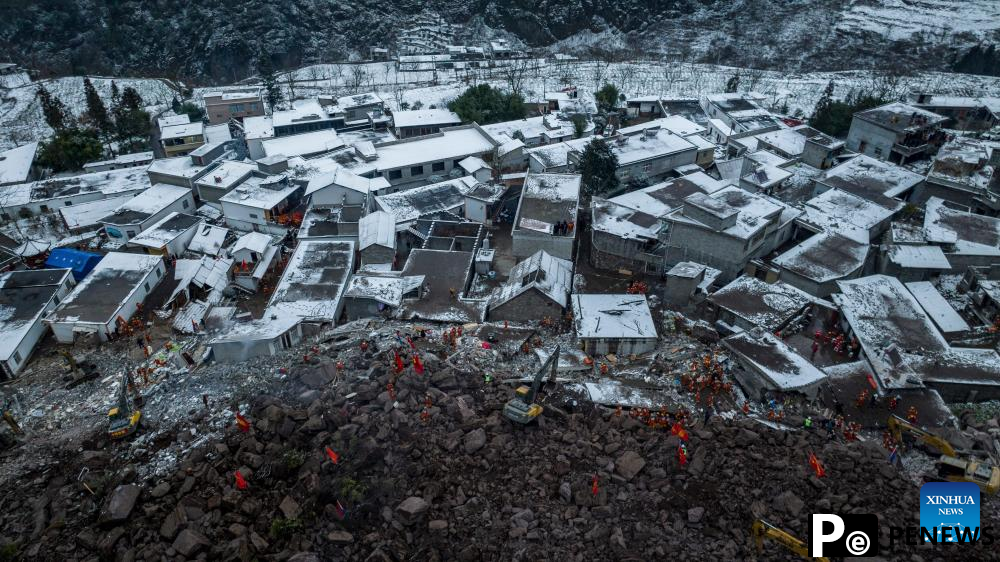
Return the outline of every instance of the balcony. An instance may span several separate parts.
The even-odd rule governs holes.
[[[914,146],[909,146],[897,143],[892,145],[892,151],[897,153],[904,157],[909,157],[926,152],[930,147],[930,143],[925,143]]]

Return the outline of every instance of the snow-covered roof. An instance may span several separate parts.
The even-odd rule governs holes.
[[[768,283],[751,276],[743,275],[728,284],[709,296],[708,300],[717,306],[730,312],[752,325],[771,331],[776,330],[806,306],[815,300],[812,296],[792,286],[782,282]]]
[[[317,99],[310,99],[306,100],[296,100],[293,104],[293,109],[274,111],[271,117],[273,127],[280,127],[300,124],[310,122],[331,120],[332,118],[322,106]]]
[[[735,186],[728,186],[709,195],[701,191],[688,196],[684,200],[685,207],[668,216],[673,220],[707,226],[684,213],[686,206],[690,205],[719,218],[727,218],[733,214],[738,214],[737,219],[733,225],[723,229],[721,232],[742,239],[750,238],[759,231],[764,230],[771,221],[778,217],[784,217],[787,213],[789,222],[801,213],[791,208],[786,204],[766,195],[750,193]]]
[[[994,349],[968,348],[953,347],[944,351],[926,355],[909,357],[908,367],[926,383],[958,384],[980,386],[1000,386],[1000,355]]]
[[[455,113],[446,109],[427,109],[424,110],[397,111],[393,113],[393,120],[394,126],[398,128],[407,127],[432,126],[441,126],[461,123],[461,118]]]
[[[549,169],[568,165],[569,161],[568,157],[571,152],[578,151],[583,151],[588,143],[592,142],[593,138],[581,138],[542,146],[528,149],[525,151],[529,158],[533,158],[542,164],[545,169]]]
[[[574,174],[533,173],[529,172],[525,179],[518,207],[515,229],[528,228],[535,231],[545,227],[550,234],[554,225],[563,221],[576,222],[581,185],[581,175]]]
[[[897,201],[893,208],[886,208],[869,200],[839,189],[830,189],[806,202],[804,208],[805,214],[799,219],[823,230],[840,233],[858,241],[868,242],[870,232],[903,208],[904,203]]]
[[[552,256],[543,250],[540,250],[533,255],[518,263],[511,269],[507,281],[492,293],[490,303],[491,310],[532,289],[538,290],[561,307],[566,307],[569,294],[572,288],[573,277],[572,273],[573,265],[571,261]]]
[[[515,138],[515,133],[519,132],[524,139],[530,142],[545,136],[550,139],[559,139],[575,135],[574,123],[564,113],[556,113],[510,121],[483,125],[481,129],[485,131],[499,143],[504,144]],[[588,120],[583,131],[585,135],[595,129],[592,121]]]
[[[191,196],[191,189],[168,184],[157,183],[151,187],[126,202],[113,212],[104,217],[100,222],[110,224],[137,224],[167,208],[183,198]]]
[[[949,253],[970,255],[1000,256],[1000,218],[986,216],[955,210],[946,206],[944,200],[932,196],[925,204],[924,229],[928,241],[941,244],[950,244]]]
[[[942,146],[936,155],[928,176],[928,180],[948,186],[956,183],[960,187],[979,191],[984,190],[989,186],[995,173],[995,166],[989,165],[991,152],[999,149],[979,140],[962,137],[956,137]]]
[[[264,252],[273,242],[272,237],[266,234],[258,232],[251,232],[245,234],[239,238],[230,249],[230,255],[235,255],[237,251],[246,250],[260,254]]]
[[[193,159],[188,155],[168,158],[154,159],[147,169],[148,173],[155,174],[162,174],[187,179],[191,179],[199,176],[210,164],[202,165],[195,163]]]
[[[288,175],[283,173],[264,177],[254,176],[250,177],[234,189],[220,198],[220,202],[267,210],[272,209],[287,199],[296,191],[300,189],[299,185],[288,180]]]
[[[608,144],[618,160],[619,167],[624,166],[689,150],[695,150],[695,145],[684,138],[665,130],[648,128],[641,132],[630,134],[624,134],[608,139]]]
[[[924,177],[894,164],[874,159],[865,155],[859,155],[829,170],[818,181],[832,187],[839,188],[874,201],[881,204],[882,200],[879,195],[890,198],[900,196],[921,182]]]
[[[268,304],[265,315],[289,316],[298,317],[306,321],[335,322],[339,316],[341,299],[353,269],[355,246],[354,242],[317,240],[301,240],[297,245]]]
[[[339,97],[334,101],[337,108],[342,110],[350,108],[376,104],[380,104],[385,103],[380,96],[375,92],[363,93]]]
[[[335,150],[344,146],[344,142],[339,137],[334,129],[325,129],[317,131],[278,137],[262,141],[262,149],[266,156],[282,155],[288,157],[314,155]]]
[[[49,319],[55,322],[88,322],[104,324],[113,321],[120,309],[131,297],[151,272],[162,263],[162,256],[130,253],[110,252],[103,257],[94,268],[73,290],[56,309]]]
[[[922,281],[906,283],[906,287],[938,328],[945,334],[969,331],[971,327],[955,310],[930,282]]]
[[[100,220],[108,215],[131,199],[131,195],[118,196],[60,207],[59,211],[67,228],[72,230],[90,227],[95,227],[100,224]]]
[[[868,255],[869,244],[857,242],[837,233],[820,233],[809,238],[774,259],[773,263],[781,268],[818,283],[823,283],[842,278],[858,271],[864,266]]]
[[[889,245],[887,251],[887,257],[893,263],[903,268],[942,270],[950,270],[951,266],[944,253],[939,246],[929,245],[922,245],[906,244],[904,245]]]
[[[0,152],[0,184],[27,182],[38,146],[38,142],[32,142],[19,147]]]
[[[403,225],[422,216],[442,211],[450,211],[464,206],[466,193],[478,183],[472,176],[466,176],[461,178],[449,180],[408,190],[385,195],[380,195],[375,198],[377,208],[392,215],[397,225]]]
[[[572,294],[571,298],[575,331],[578,338],[587,338],[602,339],[607,338],[630,339],[656,339],[657,335],[653,318],[645,295],[617,294]]]
[[[594,198],[592,202],[592,230],[604,232],[623,239],[656,240],[662,226],[658,217],[649,214],[609,200]]]
[[[178,115],[170,115],[158,118],[157,120],[157,124],[160,129],[173,126],[189,124],[191,123],[190,116],[187,114],[180,114]]]
[[[168,126],[161,128],[161,140],[180,138],[203,135],[204,133],[204,125],[201,121],[196,123],[191,123]]]
[[[377,245],[389,248],[395,248],[395,219],[393,215],[383,211],[376,211],[361,218],[358,225],[359,231],[359,250],[363,251],[370,246]]]
[[[0,277],[0,360],[8,360],[14,353],[27,335],[38,323],[47,306],[71,273],[70,269],[51,269],[47,270],[28,270],[7,272]],[[29,357],[24,356],[19,359],[18,364]]]
[[[201,253],[211,256],[218,256],[222,253],[222,249],[229,230],[223,227],[205,224],[202,224],[192,239],[188,247],[189,251]]]
[[[159,249],[191,229],[196,228],[204,220],[197,216],[175,212],[171,212],[162,219],[128,241],[129,246],[136,245]]]
[[[303,320],[299,317],[291,316],[274,315],[246,322],[235,322],[225,331],[220,333],[209,341],[209,345],[224,343],[239,343],[272,340],[279,337],[293,329]]]
[[[806,141],[807,137],[799,132],[797,129],[789,128],[759,134],[754,136],[761,141],[793,157],[800,156],[804,151]]]
[[[196,185],[206,186],[210,188],[228,190],[248,177],[258,168],[254,163],[229,160],[223,162],[197,181]]]
[[[83,169],[87,171],[93,168],[104,166],[125,165],[136,165],[151,162],[154,158],[153,150],[133,153],[119,155],[112,159],[89,162],[83,165]]]
[[[318,191],[332,185],[342,187],[366,194],[372,191],[386,188],[390,186],[389,182],[383,177],[379,176],[371,179],[360,176],[347,169],[338,166],[333,171],[320,173],[311,178],[306,187],[305,196],[309,196]]]
[[[410,291],[423,285],[425,277],[421,275],[415,276],[403,276],[398,272],[386,272],[388,273],[354,274],[348,283],[344,296],[350,298],[372,299],[393,307],[398,307],[402,304],[403,296]]]
[[[241,87],[238,89],[228,89],[212,90],[206,91],[202,94],[202,98],[215,97],[220,98],[221,101],[255,100],[260,101],[261,92],[261,88],[251,88]]]
[[[140,166],[115,170],[88,173],[67,177],[57,177],[3,187],[3,205],[9,208],[34,202],[38,202],[61,198],[70,198],[78,194],[99,192],[107,196],[141,191],[150,187],[149,176]]]
[[[472,125],[441,129],[439,133],[376,145],[378,156],[373,163],[380,172],[438,161],[454,160],[473,155],[478,155],[490,152],[496,147],[496,143],[487,135]]]
[[[750,171],[741,178],[742,180],[759,187],[763,189],[768,189],[781,183],[790,178],[793,174],[785,169],[769,164],[763,164],[757,163],[751,167]],[[752,159],[753,154],[747,157]]]
[[[860,118],[898,133],[918,131],[932,125],[943,123],[947,118],[937,114],[906,103],[894,102],[885,105],[860,112],[855,114],[855,118]]]
[[[231,131],[228,123],[213,125],[206,125],[204,128],[204,139],[206,144],[199,147],[189,154],[193,155],[201,156],[213,149],[219,144],[225,143],[233,140]]]
[[[271,116],[249,116],[244,118],[243,123],[245,138],[249,140],[256,139],[262,139],[274,137],[274,126]]]
[[[483,159],[476,156],[470,156],[460,161],[459,166],[468,174],[472,174],[481,169],[492,169]]]
[[[827,375],[781,340],[768,331],[761,330],[757,331],[745,331],[726,338],[722,341],[723,345],[736,354],[740,361],[749,364],[753,371],[764,377],[773,388],[783,391],[800,390],[820,383],[827,378]]]
[[[682,207],[684,198],[691,194],[699,192],[709,194],[716,192],[729,185],[726,181],[714,179],[701,171],[673,179],[638,190],[614,197],[609,201],[658,217],[662,217]]]

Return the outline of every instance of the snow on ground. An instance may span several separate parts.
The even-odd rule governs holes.
[[[873,32],[893,40],[906,39],[919,32],[933,35],[964,32],[980,35],[1000,28],[1000,4],[993,0],[963,0],[959,2],[952,0],[876,0],[865,2],[852,2],[842,13],[842,18],[835,28],[841,32],[862,31]]]
[[[42,140],[51,134],[51,129],[45,124],[40,105],[37,99],[37,90],[39,85],[43,85],[56,97],[61,100],[77,118],[84,112],[86,107],[82,75],[42,81],[23,85],[9,89],[0,104],[0,150],[22,145],[35,140]],[[119,78],[105,78],[91,77],[91,81],[109,109],[111,105],[111,82],[115,81],[120,91],[129,86],[136,89],[146,104],[148,111],[155,115],[170,105],[172,98],[177,94],[165,81],[157,79]]]

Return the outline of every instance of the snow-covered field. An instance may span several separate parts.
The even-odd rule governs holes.
[[[45,123],[36,93],[39,85],[43,85],[66,105],[74,115],[78,116],[85,111],[85,101],[83,85],[83,76],[47,80],[23,85],[6,90],[4,98],[0,102],[0,149],[12,148],[35,140],[41,140],[51,135],[51,130]],[[115,81],[120,91],[129,85],[137,90],[152,113],[157,113],[169,105],[176,92],[160,79],[107,78],[91,77],[91,81],[107,106],[111,107],[111,82]]]
[[[1000,29],[1000,3],[995,0],[870,0],[854,2],[843,11],[836,27],[838,31],[850,32],[863,31],[873,32],[893,40],[905,39],[919,32],[933,34],[945,34],[968,32],[979,36]]]

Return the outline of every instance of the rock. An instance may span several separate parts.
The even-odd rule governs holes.
[[[432,531],[447,530],[449,525],[448,520],[433,520],[428,523],[428,528]]]
[[[151,490],[150,495],[154,498],[160,498],[166,495],[170,490],[170,484],[165,481],[156,486]]]
[[[288,562],[321,562],[319,557],[315,553],[309,552],[302,552],[288,558]]]
[[[687,517],[689,523],[695,524],[700,522],[705,512],[705,507],[695,507],[687,510]]]
[[[354,538],[352,534],[346,531],[338,530],[329,532],[326,539],[335,544],[349,544],[353,542]]]
[[[572,498],[572,490],[570,484],[567,482],[563,482],[559,488],[559,494],[562,499],[565,503],[571,502]]]
[[[289,496],[285,496],[279,505],[279,508],[285,516],[286,518],[291,519],[297,518],[301,511],[299,504]]]
[[[110,523],[118,523],[126,520],[131,513],[137,500],[141,494],[142,488],[137,485],[129,484],[127,485],[119,485],[112,493],[103,515],[103,521]]]
[[[201,534],[186,528],[178,534],[171,547],[186,557],[190,557],[204,548],[210,546],[209,541]]]
[[[300,382],[307,387],[313,389],[320,389],[331,381],[332,377],[323,369],[318,367],[316,368],[311,368],[300,376]]]
[[[180,523],[176,511],[171,511],[163,520],[160,527],[159,532],[162,537],[166,539],[173,539],[176,535],[179,529]]]
[[[633,451],[625,451],[615,462],[615,471],[625,479],[630,480],[643,469],[646,463],[644,459],[637,453]]]
[[[784,511],[793,517],[797,517],[805,505],[803,501],[790,491],[787,491],[775,497],[774,502],[775,507]]]
[[[426,513],[429,508],[429,504],[424,499],[415,496],[411,496],[399,504],[396,509],[396,515],[404,525],[410,526],[418,522]]]
[[[484,429],[480,428],[466,434],[464,438],[464,449],[467,454],[471,454],[481,449],[486,443],[486,434]]]

